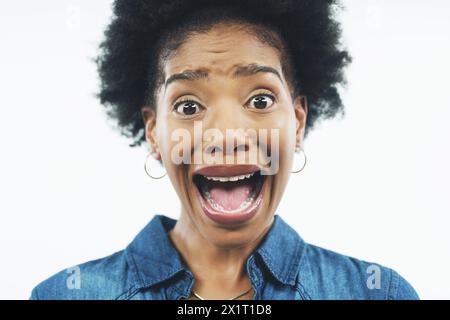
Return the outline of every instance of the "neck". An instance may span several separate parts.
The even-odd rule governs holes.
[[[252,242],[244,245],[233,247],[220,247],[209,241],[201,234],[195,225],[186,213],[182,211],[181,215],[174,228],[170,231],[169,235],[173,243],[180,253],[184,261],[196,279],[194,286],[194,290],[212,298],[225,298],[236,294],[249,288],[251,284],[246,271],[246,263],[247,259],[259,243],[265,233]]]

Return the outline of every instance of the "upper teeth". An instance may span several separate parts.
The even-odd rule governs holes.
[[[248,178],[250,178],[255,173],[251,173],[249,174],[241,175],[225,177],[206,176],[205,177],[206,179],[216,181],[224,182],[231,181],[235,181],[242,180]]]

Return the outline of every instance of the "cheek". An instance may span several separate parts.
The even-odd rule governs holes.
[[[280,107],[277,111],[258,121],[259,128],[264,128],[269,132],[272,130],[278,132],[278,141],[280,153],[285,150],[285,151],[289,152],[290,149],[295,150],[296,130],[296,121],[293,106],[289,105],[280,106]],[[275,135],[269,134],[269,140],[270,146],[276,146],[277,141],[271,141]]]
[[[282,146],[286,149],[292,149],[292,153],[295,149],[296,133],[296,119],[295,115],[294,108],[291,104],[285,106],[282,111],[283,111],[280,117],[282,122],[281,127],[280,125],[281,130],[280,139]]]
[[[182,122],[167,118],[168,119],[163,119],[163,124],[158,129],[158,141],[160,145],[160,151],[165,165],[168,170],[172,170],[178,167],[185,158],[185,163],[189,163],[190,160],[186,160],[186,157],[190,157],[195,142],[194,139],[194,125],[189,122]]]
[[[292,164],[293,156],[295,150],[296,134],[296,121],[294,111],[292,106],[286,106],[280,109],[266,124],[268,128],[275,130],[276,134],[270,134],[269,145],[271,152],[271,160],[276,161],[278,170],[274,168],[277,172],[281,173],[281,176],[285,176],[290,170]]]

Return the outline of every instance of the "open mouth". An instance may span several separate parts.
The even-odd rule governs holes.
[[[263,188],[266,176],[262,175],[260,169],[254,166],[237,166],[223,167],[210,167],[197,171],[193,178],[193,181],[197,188],[200,200],[203,210],[210,218],[217,222],[224,223],[229,223],[242,222],[248,220],[253,217],[256,213],[262,200]]]

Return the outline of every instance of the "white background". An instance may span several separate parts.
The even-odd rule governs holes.
[[[345,42],[355,60],[348,72],[349,85],[345,93],[347,112],[344,118],[325,122],[312,132],[305,145],[309,163],[303,173],[293,176],[278,212],[309,242],[346,254],[394,268],[414,286],[422,298],[450,298],[450,228],[450,98],[449,94],[450,54],[450,2],[443,0],[420,0],[370,1],[352,0],[343,2],[348,9],[341,15],[345,34]],[[98,82],[93,57],[111,13],[111,0],[61,0],[33,1],[0,1],[0,218],[0,299],[26,299],[35,285],[56,272],[70,266],[107,255],[125,247],[156,212],[177,218],[179,210],[177,199],[167,179],[152,182],[143,172],[146,149],[129,149],[128,142],[113,131],[94,95]]]

